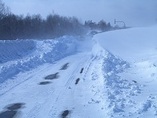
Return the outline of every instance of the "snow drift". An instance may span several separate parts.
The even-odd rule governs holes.
[[[157,56],[157,41],[156,39],[157,35],[156,30],[157,32],[157,25],[152,27],[138,28],[133,28],[102,33],[94,36],[93,40],[97,40],[100,45],[105,49],[112,53],[114,55],[110,57],[117,56],[118,60],[115,58],[109,58],[104,61],[104,73],[105,85],[107,96],[108,105],[109,113],[108,111],[109,117],[118,118],[120,117],[129,118],[134,118],[138,117],[143,118],[153,118],[157,116],[157,95],[156,97],[157,91],[156,87],[157,83],[157,60],[156,62]],[[124,68],[125,62],[129,63],[129,68]],[[120,58],[126,61],[119,61]]]
[[[5,41],[1,41],[0,44],[0,83],[3,82],[8,79],[11,79],[12,77],[20,72],[22,72],[30,70],[44,63],[51,63],[69,55],[71,55],[77,52],[78,50],[78,43],[80,39],[79,37],[75,37],[65,36],[57,39],[43,40],[23,40]]]
[[[117,55],[125,60],[131,61],[136,60],[142,57],[145,57],[145,55],[149,56],[150,55],[154,55],[154,53],[157,54],[157,45],[156,34],[157,26],[153,26],[153,27],[133,28],[123,30],[119,30],[102,33],[99,34],[94,36],[95,41],[96,40],[99,40],[99,42],[101,45],[103,47],[108,50],[115,55]]]

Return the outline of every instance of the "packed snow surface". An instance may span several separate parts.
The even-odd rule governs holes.
[[[100,33],[92,37],[75,37],[65,36],[57,39],[37,40],[26,40],[4,41],[0,41],[0,114],[0,118],[14,118],[18,117],[25,118],[138,118],[152,118],[157,117],[157,87],[156,89],[157,81],[157,44],[156,35],[157,26],[152,27],[142,28],[134,28]]]

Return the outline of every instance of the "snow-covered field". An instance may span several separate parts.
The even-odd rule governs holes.
[[[142,28],[133,28],[122,30],[112,31],[98,34],[93,37],[73,37],[65,36],[58,39],[50,40],[27,40],[5,41],[0,41],[0,118],[10,118],[14,117],[29,118],[152,118],[157,117],[157,58],[157,44],[156,35],[157,26],[152,27]]]

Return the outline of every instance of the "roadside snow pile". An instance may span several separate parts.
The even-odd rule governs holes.
[[[132,106],[135,106],[136,101],[133,98],[138,95],[141,94],[141,89],[144,87],[136,81],[131,78],[130,80],[127,78],[121,78],[120,74],[131,68],[129,63],[120,58],[115,56],[111,53],[100,46],[100,44],[96,42],[92,50],[92,56],[99,60],[103,60],[103,63],[99,62],[100,63],[100,67],[102,67],[102,71],[104,80],[104,95],[106,99],[105,106],[104,106],[107,110],[107,114],[109,118],[111,117],[115,118],[124,117],[129,117],[136,113],[135,108]],[[100,79],[101,72],[100,74],[96,76],[97,78],[99,77]],[[148,102],[147,104],[143,106],[149,106]],[[94,75],[96,72],[92,74]],[[95,77],[93,78],[96,79]]]
[[[8,40],[6,41],[0,41],[0,64],[4,63],[8,61],[14,61],[12,60],[21,59],[19,58],[24,57],[31,53],[31,52],[35,50],[35,42],[31,40],[23,41],[24,40],[20,40],[12,41]]]
[[[108,53],[106,58],[104,60],[104,68],[103,66],[104,74],[104,80],[106,91],[107,100],[108,104],[108,110],[110,110],[109,115],[112,117],[117,117],[115,118],[122,117],[129,117],[128,112],[130,112],[133,110],[131,109],[134,104],[134,101],[130,99],[132,98],[130,97],[136,96],[141,93],[141,85],[137,84],[137,82],[135,81],[131,81],[126,79],[122,79],[119,75],[121,73],[125,71],[125,69],[127,69],[129,68],[129,64],[121,59],[120,59],[116,57],[110,53]]]
[[[134,61],[142,58],[147,56],[147,57],[151,55],[157,54],[157,42],[156,37],[157,37],[156,33],[157,29],[157,26],[152,27],[132,28],[129,29],[112,31],[98,34],[99,35],[95,35],[93,39],[98,40],[102,47],[103,47],[108,50],[113,54],[118,56],[128,61]]]
[[[107,56],[109,57],[104,59],[104,73],[106,93],[108,103],[109,115],[114,118],[152,118],[157,117],[157,86],[156,88],[157,82],[157,41],[156,39],[157,35],[156,30],[157,32],[157,26],[152,27],[140,28],[132,28],[123,30],[107,32],[98,34],[94,36],[93,40],[97,40],[100,45],[105,49],[112,53]],[[129,64],[129,69],[128,66],[128,62]],[[117,57],[113,56],[116,55]]]
[[[1,41],[0,44],[0,57],[1,55],[0,62],[0,84],[8,79],[10,79],[14,76],[20,72],[22,72],[30,70],[44,63],[53,63],[53,62],[69,55],[73,54],[77,52],[77,47],[78,41],[76,37],[75,37],[65,36],[60,38],[52,40],[23,40],[5,41]]]

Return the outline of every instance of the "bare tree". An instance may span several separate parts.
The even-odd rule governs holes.
[[[10,12],[9,8],[6,6],[5,5],[2,1],[3,0],[0,0],[0,18],[4,16],[9,14]]]

